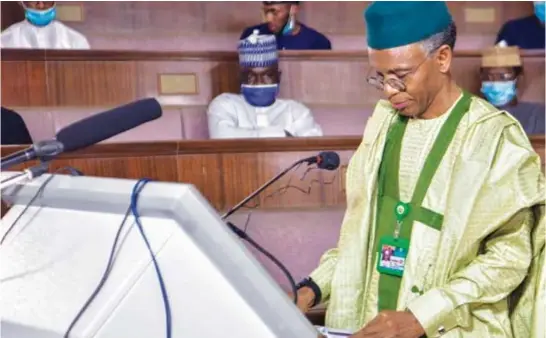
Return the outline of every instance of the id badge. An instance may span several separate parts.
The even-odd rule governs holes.
[[[385,236],[380,239],[378,251],[378,258],[377,269],[379,273],[402,277],[403,274],[409,247],[409,241],[405,239],[397,238],[390,236]]]

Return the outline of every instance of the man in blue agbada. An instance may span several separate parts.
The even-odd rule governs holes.
[[[365,129],[362,142],[350,162],[347,174],[347,208],[337,246],[324,254],[317,269],[298,285],[298,307],[304,311],[319,303],[327,303],[326,327],[354,331],[353,338],[432,337],[544,337],[545,278],[544,251],[544,177],[539,159],[517,119],[459,87],[452,78],[453,51],[456,38],[456,28],[445,2],[382,2],[373,2],[365,12],[371,72],[367,81],[381,91],[387,99],[379,101]]]

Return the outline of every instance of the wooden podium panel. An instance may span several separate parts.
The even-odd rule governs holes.
[[[115,144],[97,145],[84,150],[63,155],[51,163],[51,170],[69,166],[79,169],[86,175],[137,179],[146,177],[154,180],[189,183],[195,185],[217,210],[225,210],[237,203],[276,174],[299,159],[315,155],[322,151],[329,150],[338,152],[341,159],[340,170],[332,171],[313,169],[304,165],[286,176],[268,189],[249,205],[263,209],[314,209],[345,206],[345,182],[344,175],[351,156],[362,141],[358,136],[339,138],[221,140]],[[532,144],[544,163],[544,135],[531,137]],[[2,146],[2,156],[24,148],[19,146]]]

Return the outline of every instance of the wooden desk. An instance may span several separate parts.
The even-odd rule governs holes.
[[[9,107],[51,107],[58,106],[81,107],[114,106],[145,97],[158,97],[164,106],[206,106],[215,96],[225,92],[239,92],[238,56],[236,52],[148,52],[118,51],[10,50],[2,49],[1,56],[2,104]],[[280,66],[283,72],[281,91],[282,97],[295,99],[310,105],[341,106],[355,106],[371,109],[381,94],[365,82],[366,75],[370,71],[367,53],[350,51],[281,51],[280,56]],[[522,51],[525,74],[519,86],[520,99],[536,102],[545,102],[544,91],[544,51]],[[455,52],[452,72],[459,85],[479,96],[480,81],[479,72],[481,62],[481,50]],[[180,88],[181,92],[165,92],[161,86],[161,75],[190,75]]]
[[[299,159],[315,155],[320,151],[329,150],[338,152],[341,158],[340,170],[332,172],[321,170],[310,170],[301,181],[305,171],[304,165],[293,175],[288,175],[270,188],[256,202],[260,204],[260,209],[297,209],[301,208],[310,209],[345,206],[345,187],[344,176],[350,158],[362,140],[358,137],[338,138],[274,139],[189,141],[152,143],[108,144],[94,146],[84,150],[63,155],[53,162],[51,167],[52,171],[65,166],[72,166],[91,176],[126,178],[136,179],[146,177],[160,181],[183,182],[195,185],[217,210],[224,210],[236,204],[245,197],[277,173]],[[532,143],[544,162],[544,135],[531,137]],[[2,156],[24,148],[20,146],[1,146]],[[287,185],[289,180],[294,188],[274,194]]]

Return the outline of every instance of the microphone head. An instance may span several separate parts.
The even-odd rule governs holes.
[[[339,167],[340,163],[340,159],[339,155],[335,152],[329,151],[325,151],[327,152],[322,152],[318,154],[317,161],[317,166],[318,168],[332,171],[337,169]]]
[[[84,148],[95,144],[143,124],[156,119],[162,116],[162,110],[159,103],[156,99],[150,98],[133,102],[89,117],[74,123],[60,130],[56,135],[56,139],[62,143],[64,147],[64,151],[72,151]]]

